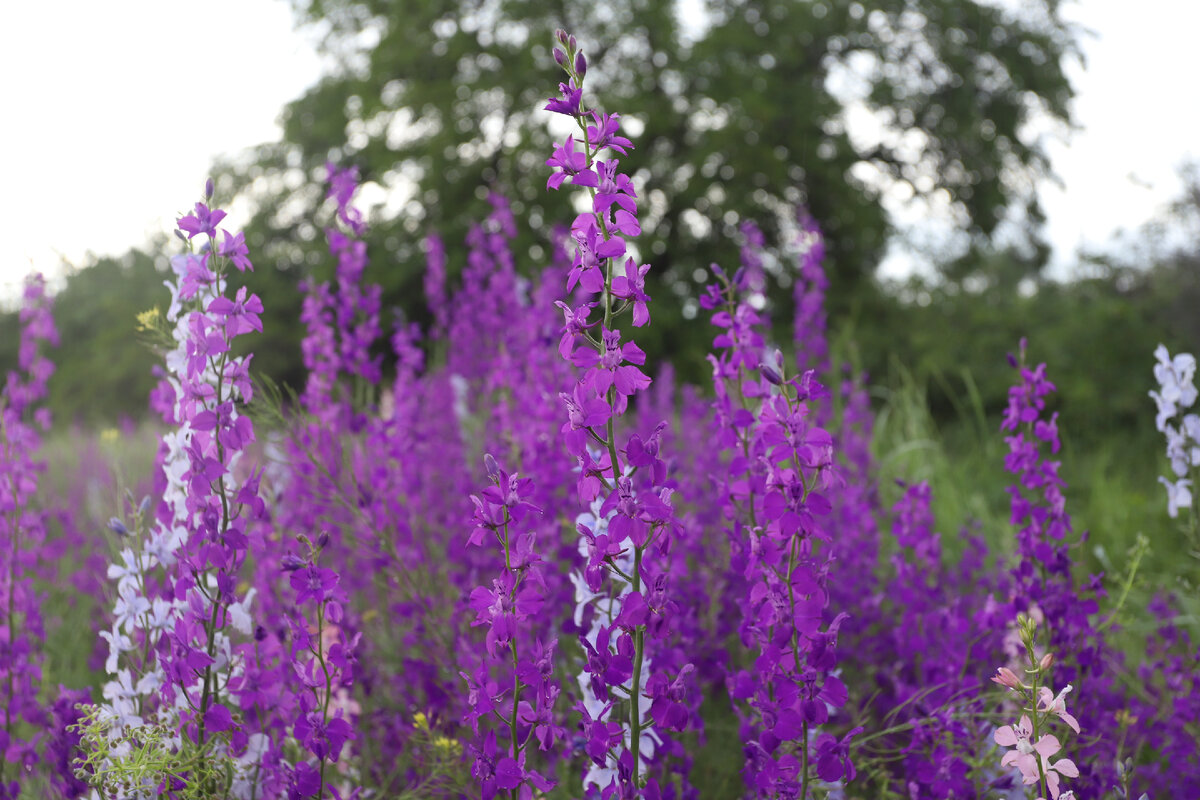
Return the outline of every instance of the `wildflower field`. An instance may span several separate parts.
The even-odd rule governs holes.
[[[53,375],[53,301],[35,277],[25,291],[19,361],[0,394],[0,798],[818,798],[1200,798],[1200,654],[1195,643],[1197,599],[1142,580],[1154,530],[1104,542],[1111,570],[1089,575],[1087,520],[1074,520],[1063,473],[1053,371],[1038,359],[1039,342],[1013,342],[1008,410],[975,463],[943,463],[901,402],[873,406],[866,377],[834,353],[826,336],[822,232],[802,208],[790,209],[789,240],[770,247],[753,223],[742,224],[740,264],[713,264],[696,325],[709,326],[711,383],[677,386],[671,363],[650,363],[637,338],[655,314],[637,249],[642,198],[620,162],[637,144],[622,133],[620,116],[585,104],[586,57],[572,36],[559,32],[553,56],[566,75],[545,109],[575,126],[545,159],[546,189],[577,217],[545,245],[545,263],[522,264],[510,244],[518,232],[508,200],[493,193],[491,214],[472,227],[460,285],[450,285],[442,240],[426,239],[428,326],[385,319],[378,288],[364,281],[367,229],[354,168],[328,165],[328,249],[337,263],[336,282],[305,285],[305,387],[294,394],[257,378],[252,357],[266,304],[239,282],[255,261],[241,233],[228,232],[212,186],[178,222],[178,249],[161,303],[137,323],[163,355],[160,380],[148,403],[161,424],[41,440],[51,423],[40,402]],[[1147,410],[1164,436],[1163,476],[1146,474],[1163,540],[1182,544],[1157,555],[1194,575],[1200,540],[1191,490],[1200,461],[1195,358],[1160,348],[1146,359]],[[939,491],[962,497],[963,485],[1006,511],[996,526],[972,516],[934,519]],[[763,281],[782,269],[792,276],[793,307],[765,304]],[[770,341],[768,319],[794,319],[792,341]]]

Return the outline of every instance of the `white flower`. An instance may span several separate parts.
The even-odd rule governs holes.
[[[113,703],[123,700],[130,700],[136,697],[138,693],[133,686],[131,672],[127,669],[121,669],[116,674],[116,680],[110,681],[105,684],[102,690],[103,697]]]
[[[582,626],[583,609],[602,595],[598,593],[592,592],[581,572],[576,571],[569,574],[569,578],[575,589],[575,597],[576,605],[573,618],[576,626]]]
[[[162,598],[155,598],[152,604],[150,615],[147,620],[147,630],[151,632],[161,632],[173,626],[175,620],[174,607],[172,603]]]
[[[124,593],[128,588],[136,589],[141,580],[141,576],[149,566],[146,556],[136,557],[131,548],[124,548],[120,554],[122,564],[113,563],[107,567],[107,578],[118,581],[118,592]]]
[[[163,676],[161,672],[157,671],[150,671],[143,675],[138,681],[136,686],[136,690],[139,695],[149,695],[157,691],[163,684]]]
[[[179,525],[169,529],[159,526],[151,535],[150,540],[146,545],[146,553],[153,557],[157,562],[165,567],[172,567],[176,561],[174,553],[187,541],[187,529]]]
[[[235,629],[246,635],[251,635],[253,628],[253,621],[249,613],[250,606],[256,593],[256,588],[250,588],[245,597],[242,601],[228,606],[228,611],[230,622]]]
[[[1188,408],[1196,401],[1198,393],[1193,383],[1196,370],[1196,359],[1190,354],[1179,354],[1172,358],[1166,348],[1160,344],[1154,352],[1158,362],[1154,367],[1154,374],[1161,390],[1149,392],[1157,405],[1156,426],[1160,432],[1165,432],[1166,421],[1173,418],[1180,408]]]
[[[1176,518],[1180,508],[1188,508],[1192,507],[1191,481],[1187,479],[1181,479],[1174,483],[1170,482],[1164,477],[1160,476],[1158,481],[1166,487],[1168,495],[1168,513],[1171,518]]]
[[[127,582],[119,587],[119,596],[113,608],[115,626],[123,627],[127,633],[133,634],[138,618],[151,610],[151,603],[137,592],[137,586]]]
[[[133,651],[134,647],[131,639],[120,631],[119,627],[114,625],[113,631],[101,631],[99,635],[110,643],[110,651],[105,664],[106,671],[110,674],[116,674],[119,657],[121,653]]]

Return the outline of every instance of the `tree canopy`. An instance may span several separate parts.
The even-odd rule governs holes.
[[[319,184],[326,159],[352,164],[388,192],[373,216],[372,253],[387,300],[420,317],[421,236],[429,230],[442,232],[455,266],[468,221],[484,216],[486,190],[500,191],[529,223],[519,249],[539,258],[549,225],[570,219],[566,201],[546,192],[544,163],[558,134],[543,107],[558,74],[551,58],[552,30],[562,27],[577,35],[589,58],[589,102],[622,115],[638,148],[624,161],[643,194],[642,258],[652,263],[650,291],[678,294],[675,320],[660,312],[656,335],[672,339],[709,262],[734,260],[736,225],[747,217],[778,234],[798,204],[804,203],[828,236],[834,315],[862,290],[884,253],[891,230],[883,199],[885,191],[950,208],[974,242],[986,242],[1007,218],[1027,237],[1020,244],[1035,266],[1045,254],[1036,235],[1041,219],[1034,186],[1049,168],[1040,129],[1069,122],[1072,91],[1063,62],[1076,51],[1075,32],[1059,17],[1057,0],[1024,3],[1012,11],[981,0],[883,0],[872,2],[773,0],[714,0],[677,4],[660,0],[462,0],[293,0],[299,22],[324,32],[323,47],[341,65],[283,111],[283,140],[256,149],[251,160],[226,164],[224,187],[245,191],[259,210],[250,231],[252,243],[278,242],[267,260],[311,265],[322,243],[308,220],[321,199]]]
[[[884,202],[885,192],[955,209],[963,230],[982,250],[1006,219],[1029,236],[987,259],[972,255],[949,266],[962,273],[992,270],[1001,286],[1040,261],[1035,180],[1049,169],[1039,130],[1070,122],[1071,87],[1063,63],[1076,51],[1075,32],[1059,18],[1057,0],[1038,0],[1008,10],[980,0],[883,0],[876,2],[773,0],[609,0],[601,3],[572,0],[293,0],[298,22],[319,32],[335,68],[282,111],[283,137],[218,164],[218,196],[240,195],[254,214],[246,230],[256,272],[246,276],[251,290],[269,299],[263,319],[268,342],[256,352],[255,369],[298,388],[305,378],[299,348],[300,280],[329,273],[332,263],[319,228],[326,160],[359,166],[372,208],[368,280],[382,284],[384,305],[424,321],[422,237],[439,231],[447,246],[449,271],[464,263],[466,226],[488,213],[487,191],[506,194],[523,223],[517,250],[529,270],[545,264],[548,229],[572,217],[567,197],[547,192],[545,160],[563,134],[543,108],[560,74],[550,55],[554,29],[562,27],[577,35],[590,60],[585,102],[620,114],[637,148],[624,160],[641,193],[640,256],[653,265],[647,287],[651,295],[675,295],[677,302],[656,304],[654,324],[639,337],[655,362],[665,354],[684,365],[681,378],[700,381],[709,342],[705,326],[682,327],[708,263],[736,264],[738,224],[748,218],[778,236],[802,203],[826,232],[833,323],[857,313],[856,335],[902,348],[895,332],[876,329],[903,323],[870,279],[893,233]],[[119,328],[100,323],[95,329],[128,338],[134,313],[157,304],[150,295],[104,300],[114,275],[134,275],[150,293],[159,283],[150,256],[134,251],[123,260],[107,259],[73,277],[58,302],[65,325],[92,325],[98,302],[113,302],[123,310]],[[124,375],[110,396],[63,382],[58,399],[73,419],[143,408],[147,354],[139,349],[126,362],[97,370],[81,354],[79,382]],[[789,274],[780,269],[772,296],[782,301]],[[80,332],[77,341],[95,343],[94,336]]]

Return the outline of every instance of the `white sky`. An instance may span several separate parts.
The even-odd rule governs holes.
[[[200,4],[172,0],[9,0],[0,12],[0,151],[5,159],[0,194],[0,297],[10,293],[32,266],[50,275],[59,273],[60,255],[78,264],[87,251],[117,255],[172,226],[176,214],[200,199],[213,157],[278,138],[277,116],[283,105],[317,80],[322,65],[310,41],[293,30],[291,7],[280,0],[206,0]]]
[[[290,7],[284,0],[208,0],[200,5],[173,0],[33,0],[12,1],[0,13],[0,151],[6,158],[0,204],[0,298],[10,295],[31,267],[56,276],[62,257],[79,264],[87,251],[115,255],[170,227],[176,214],[198,198],[213,157],[278,137],[277,112],[318,78],[322,65],[308,36],[294,30]],[[1144,0],[1132,8],[1126,0],[1083,0],[1065,8],[1066,16],[1097,32],[1083,42],[1088,69],[1071,68],[1078,92],[1075,109],[1081,132],[1050,147],[1053,167],[1066,185],[1041,187],[1057,271],[1067,268],[1078,246],[1101,247],[1118,228],[1132,229],[1161,210],[1179,189],[1175,169],[1187,156],[1200,157],[1200,105],[1194,81],[1200,74],[1200,50],[1193,47],[1194,32],[1200,28],[1200,1]]]

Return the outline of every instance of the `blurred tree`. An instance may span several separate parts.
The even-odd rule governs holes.
[[[675,349],[684,344],[679,325],[709,262],[735,260],[734,231],[742,218],[753,218],[775,235],[785,228],[795,203],[805,203],[829,236],[833,315],[846,311],[883,254],[891,228],[882,200],[885,191],[953,210],[973,241],[987,241],[1003,219],[1016,220],[1033,268],[1045,254],[1036,236],[1042,218],[1033,185],[1049,169],[1038,126],[1069,123],[1072,90],[1062,64],[1076,50],[1075,33],[1058,15],[1058,0],[1031,0],[1010,11],[983,0],[695,0],[679,3],[657,0],[292,0],[300,21],[323,33],[323,47],[339,66],[283,111],[284,139],[224,165],[222,190],[247,193],[257,211],[248,233],[253,251],[273,243],[264,260],[287,265],[319,263],[320,237],[311,223],[326,159],[353,163],[388,192],[373,214],[372,255],[386,300],[421,315],[421,235],[434,229],[446,236],[452,270],[463,262],[461,245],[468,223],[485,215],[484,189],[501,191],[530,224],[518,250],[540,261],[549,225],[570,220],[564,201],[545,192],[545,162],[556,134],[542,108],[559,74],[550,56],[552,30],[562,26],[578,36],[590,59],[587,101],[623,114],[637,149],[625,162],[643,190],[642,258],[653,262],[651,293],[674,292],[681,302],[659,304],[650,335]]]
[[[148,394],[155,382],[151,369],[160,359],[137,339],[137,314],[158,305],[164,306],[163,273],[156,264],[155,247],[147,251],[134,249],[119,257],[89,257],[89,262],[69,274],[65,287],[55,296],[53,314],[60,337],[60,345],[46,352],[57,368],[48,385],[47,403],[54,414],[56,424],[111,424],[123,416],[138,418],[144,414]],[[12,367],[4,363],[6,359],[0,353],[0,370]]]

